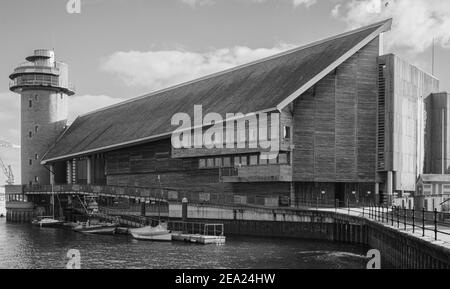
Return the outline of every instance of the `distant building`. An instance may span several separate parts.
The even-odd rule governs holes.
[[[382,34],[390,30],[391,19],[291,50],[287,52],[86,114],[78,117],[68,129],[64,130],[65,112],[53,121],[49,120],[53,114],[58,114],[60,101],[72,93],[64,77],[64,83],[53,74],[48,87],[41,85],[28,87],[19,82],[11,90],[21,89],[23,120],[22,134],[27,140],[21,145],[24,152],[22,161],[25,165],[35,150],[41,164],[23,167],[24,183],[35,175],[39,179],[31,179],[32,184],[46,185],[51,184],[62,185],[52,188],[67,193],[96,193],[109,198],[123,196],[145,200],[151,191],[162,187],[170,200],[180,201],[181,196],[189,196],[191,201],[276,206],[321,201],[348,203],[376,202],[391,204],[394,195],[415,194],[417,179],[424,171],[431,174],[441,173],[439,164],[440,154],[435,148],[441,134],[437,129],[440,119],[435,117],[435,111],[443,109],[448,112],[448,94],[439,94],[439,80],[392,54],[382,55]],[[171,135],[176,127],[171,125],[172,116],[180,112],[188,113],[193,118],[194,105],[202,105],[204,113],[215,112],[225,118],[227,113],[267,113],[280,115],[278,143],[281,151],[276,159],[268,160],[261,158],[264,150],[247,147],[243,149],[174,149],[171,144]],[[58,110],[35,110],[27,105],[34,106],[33,97],[37,91],[46,95],[38,95],[40,102],[44,96],[47,106]],[[42,194],[42,187],[31,186],[23,189],[30,196]],[[50,129],[33,132],[34,121],[43,118],[43,123],[35,123]],[[34,69],[31,81],[39,81],[40,74]],[[15,72],[11,79],[18,80],[22,72]],[[446,149],[448,137],[442,140]],[[55,173],[53,177],[44,167]]]
[[[420,209],[425,208],[425,210],[431,211],[436,210],[440,212],[450,212],[450,175],[421,175],[418,180],[417,187],[417,192],[415,196],[415,208]]]

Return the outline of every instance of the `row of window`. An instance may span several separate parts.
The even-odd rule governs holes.
[[[267,160],[263,158],[259,154],[255,154],[239,156],[220,156],[207,158],[203,158],[199,160],[199,168],[206,168],[229,167],[250,166],[265,165],[290,164],[290,153],[286,152],[287,153],[280,153],[277,158]]]
[[[27,202],[28,200],[27,196],[25,195],[19,194],[15,194],[17,195],[6,195],[6,202]]]

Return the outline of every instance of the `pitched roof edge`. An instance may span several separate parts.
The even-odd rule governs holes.
[[[374,27],[384,24],[376,31],[381,30],[376,34],[379,34],[390,30],[392,23],[392,18],[390,19],[384,20],[373,24],[356,29],[343,33],[329,37],[298,47],[289,50],[270,56],[247,63],[225,70],[202,77],[166,88],[130,99],[110,106],[104,107],[81,115],[78,117],[82,117],[113,108],[121,106],[138,100],[149,97],[198,82],[208,79],[250,66],[260,63],[264,62],[305,49],[336,39],[350,35]]]
[[[392,19],[389,19],[367,27],[366,28],[374,27],[378,25],[383,24],[380,28],[375,31],[368,36],[338,59],[314,77],[299,89],[289,96],[279,104],[277,106],[277,110],[282,110],[296,99],[305,92],[331,72],[357,52],[365,46],[382,33],[390,30],[392,23]]]

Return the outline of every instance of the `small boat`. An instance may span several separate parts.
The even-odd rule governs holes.
[[[0,218],[4,218],[5,217],[4,214],[0,214]]]
[[[72,229],[76,232],[88,234],[112,235],[116,233],[117,227],[120,226],[116,223],[111,223],[101,222],[97,220],[93,219],[95,220],[88,220],[87,222],[79,224]]]
[[[33,226],[34,225],[37,225],[41,227],[59,227],[63,225],[65,221],[61,220],[57,220],[51,217],[41,217],[37,219],[32,221]]]
[[[133,237],[134,238],[138,240],[153,241],[172,241],[172,232],[167,229],[167,225],[165,224],[160,224],[156,227],[148,226],[136,229],[130,229],[129,231],[130,233]]]

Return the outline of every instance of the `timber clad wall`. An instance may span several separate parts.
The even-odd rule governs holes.
[[[323,79],[312,89],[307,92],[296,101],[294,107],[294,181],[302,182],[375,182],[376,155],[377,89],[377,80],[378,70],[377,61],[379,50],[379,39],[377,38]]]
[[[210,193],[220,193],[226,195],[231,195],[232,200],[232,194],[246,196],[248,203],[264,205],[264,197],[270,197],[289,196],[290,188],[290,184],[281,182],[259,183],[222,183],[220,179],[220,173],[218,168],[204,169],[199,169],[198,164],[198,159],[172,159],[170,152],[171,148],[170,140],[162,140],[158,142],[115,151],[106,154],[106,166],[107,184],[114,186],[132,186],[148,188],[159,188],[158,174],[160,177],[161,187],[184,191],[183,190]]]

